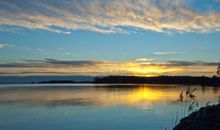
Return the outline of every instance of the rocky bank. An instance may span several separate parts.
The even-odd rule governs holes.
[[[172,130],[220,130],[220,102],[218,105],[208,106],[200,108],[198,111],[192,113],[188,116],[180,120],[180,123]]]

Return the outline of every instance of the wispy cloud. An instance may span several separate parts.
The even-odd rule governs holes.
[[[10,26],[21,27],[31,29],[39,29],[68,34],[73,30],[86,30],[104,33],[129,33],[130,30],[127,30],[122,27],[129,27],[160,32],[167,32],[171,31],[184,32],[201,32],[220,31],[220,14],[213,9],[210,11],[196,11],[188,0],[117,0],[90,0],[92,1],[84,0],[66,0],[62,1],[56,0],[51,1],[35,0],[30,1],[28,0],[19,1],[13,0],[4,0],[0,2],[1,7],[0,12],[1,15],[0,20],[0,26]]]
[[[190,61],[172,61],[160,62],[152,60],[145,60],[138,58],[140,59],[125,61],[118,62],[110,61],[68,61],[51,59],[39,60],[28,60],[21,62],[1,62],[0,65],[1,70],[0,75],[52,75],[50,74],[57,75],[91,75],[95,76],[116,75],[128,75],[145,76],[168,75],[212,75],[215,73],[218,62]]]
[[[0,43],[0,48],[5,48],[5,44]]]
[[[3,47],[14,48],[22,50],[31,50],[31,48],[23,46],[19,46],[15,44],[11,44],[5,43],[1,45],[5,46]]]
[[[75,53],[72,51],[67,50],[62,48],[59,48],[55,50],[47,50],[39,48],[35,49],[37,48],[33,48],[26,46],[22,46],[14,44],[7,44],[3,43],[5,44],[0,43],[0,49],[3,48],[10,48],[18,50],[25,52],[28,52],[26,51],[33,53],[31,54],[42,55],[53,55],[55,54],[67,57],[81,56],[81,54],[79,53]]]
[[[139,58],[134,60],[137,62],[144,62],[153,61],[155,59],[149,58]]]
[[[171,55],[180,54],[184,54],[181,52],[154,52],[153,55]]]

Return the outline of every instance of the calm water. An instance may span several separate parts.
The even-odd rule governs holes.
[[[116,85],[112,86],[108,85],[98,85],[88,84],[80,85],[74,84],[46,85],[40,84],[42,85],[0,85],[0,129],[3,130],[158,130],[171,129],[180,117],[182,117],[188,113],[187,103],[181,103],[177,101],[179,95],[182,90],[186,90],[189,86],[161,85]],[[212,103],[217,103],[220,95],[220,89],[210,87],[208,88],[197,86],[191,86],[191,88],[197,88],[194,94],[196,95],[199,106],[204,106],[209,100]]]

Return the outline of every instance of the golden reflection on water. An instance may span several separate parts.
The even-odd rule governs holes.
[[[186,90],[186,87],[181,86],[175,87],[177,86],[163,86],[141,85],[135,85],[137,86],[121,87],[90,87],[81,87],[83,88],[73,86],[71,87],[61,87],[63,86],[53,88],[53,87],[28,88],[24,88],[20,89],[19,88],[9,89],[0,89],[0,105],[5,104],[28,105],[42,105],[46,106],[63,105],[82,105],[103,106],[124,105],[138,107],[142,107],[149,108],[152,104],[157,103],[164,103],[177,101],[179,95],[182,90]],[[196,95],[201,100],[211,100],[216,99],[219,94],[218,90],[215,89],[215,93],[208,91],[212,88],[209,88],[206,92],[203,88],[196,90]]]

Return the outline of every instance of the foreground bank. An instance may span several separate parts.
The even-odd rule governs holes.
[[[220,102],[218,105],[208,106],[200,108],[198,111],[192,113],[188,116],[180,120],[180,123],[172,130],[220,130]]]

